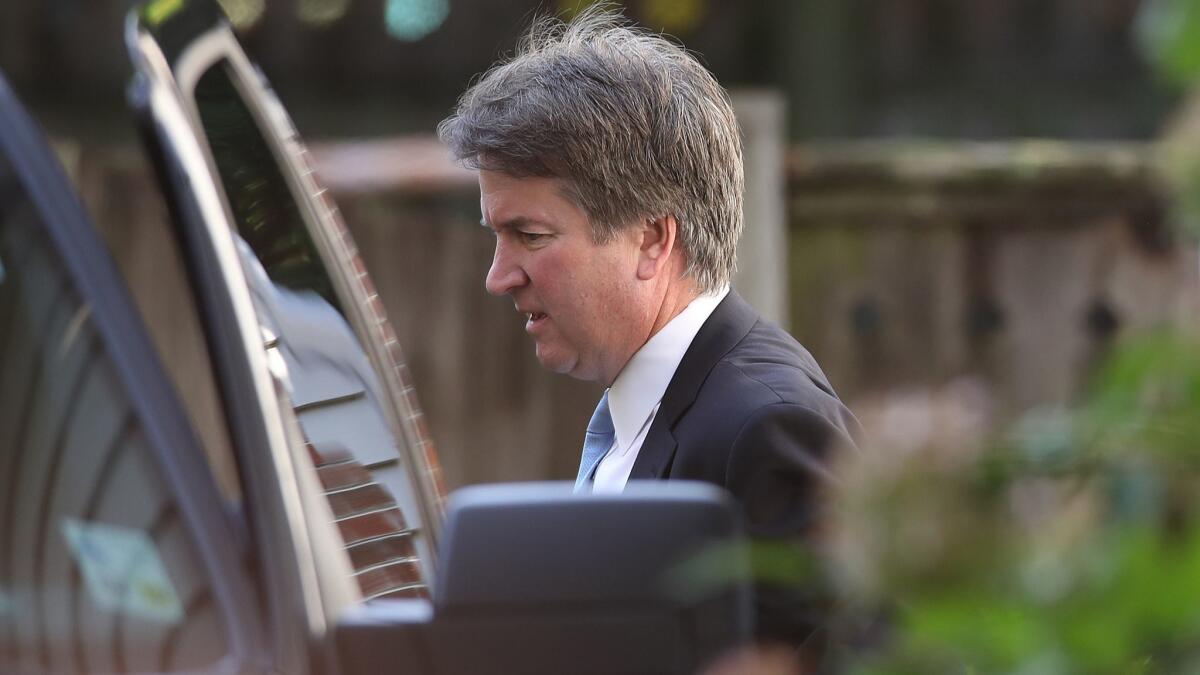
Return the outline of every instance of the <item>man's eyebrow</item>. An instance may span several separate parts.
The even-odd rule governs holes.
[[[517,216],[496,224],[489,223],[486,218],[481,218],[480,225],[483,227],[498,230],[518,228],[533,225],[538,225],[545,226],[541,221],[525,216]]]

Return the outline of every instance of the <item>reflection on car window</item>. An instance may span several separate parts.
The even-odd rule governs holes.
[[[193,538],[154,460],[148,440],[91,320],[91,308],[83,303],[69,281],[33,206],[0,156],[0,332],[0,672],[153,672],[193,670],[214,664],[227,653],[226,630]]]
[[[274,375],[283,380],[349,552],[364,598],[424,595],[426,590],[413,540],[420,532],[413,527],[416,497],[400,463],[400,445],[388,425],[379,379],[335,295],[333,285],[277,160],[232,80],[226,63],[212,67],[199,79],[193,95],[238,230],[235,235]]]
[[[261,136],[224,67],[218,66],[209,70],[196,85],[195,96],[206,135],[240,235],[251,248],[273,282],[287,288],[315,292],[333,307],[338,308],[331,282],[321,263],[313,241],[303,224],[299,210],[269,148]]]

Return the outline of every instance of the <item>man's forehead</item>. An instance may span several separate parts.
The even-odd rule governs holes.
[[[546,226],[549,224],[539,219],[519,215],[508,218],[501,218],[495,222],[489,221],[485,212],[479,223],[482,227],[499,231],[505,229],[518,229],[523,227],[536,226]]]
[[[555,178],[531,177],[516,177],[505,174],[494,174],[485,177],[485,172],[480,171],[480,197],[481,225],[495,229],[526,224],[547,224],[573,215],[579,211],[562,180]]]
[[[555,176],[520,175],[485,169],[479,169],[478,174],[478,181],[482,192],[488,192],[508,190],[530,190],[547,191],[562,190],[566,183],[565,179]]]

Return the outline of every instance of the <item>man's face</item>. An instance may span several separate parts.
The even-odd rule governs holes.
[[[646,303],[636,277],[638,246],[633,228],[623,231],[606,244],[594,244],[587,215],[564,196],[562,181],[551,178],[516,178],[502,173],[482,170],[479,176],[483,222],[496,236],[495,255],[484,285],[492,295],[510,294],[518,311],[526,316],[525,328],[534,341],[537,358],[546,368],[582,379],[610,384],[630,357],[648,338]]]

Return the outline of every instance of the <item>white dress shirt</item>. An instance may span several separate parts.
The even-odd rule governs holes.
[[[699,296],[649,339],[633,356],[620,373],[608,391],[608,400],[615,431],[614,443],[596,468],[593,484],[593,492],[619,492],[623,490],[647,433],[657,413],[663,396],[682,358],[702,326],[730,290],[727,286],[716,293]]]

